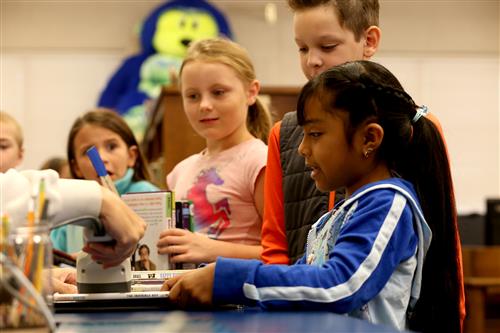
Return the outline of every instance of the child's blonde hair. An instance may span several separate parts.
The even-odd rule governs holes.
[[[13,126],[14,128],[14,138],[16,143],[20,149],[23,147],[23,134],[22,129],[20,125],[16,120],[16,119],[11,116],[7,113],[3,111],[0,111],[0,123],[9,124]]]
[[[179,76],[186,64],[192,61],[200,61],[216,63],[221,63],[233,69],[244,84],[249,85],[256,77],[254,68],[247,51],[238,44],[226,39],[218,38],[197,41],[190,46],[181,67]],[[247,120],[247,128],[252,135],[267,143],[268,136],[271,125],[271,117],[269,112],[259,99],[257,98],[255,103],[249,106]]]
[[[289,7],[294,11],[300,11],[326,5],[330,5],[335,10],[339,22],[341,26],[346,28],[354,33],[356,41],[359,41],[365,30],[372,26],[379,26],[379,0],[288,0]]]

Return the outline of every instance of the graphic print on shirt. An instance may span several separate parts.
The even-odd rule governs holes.
[[[188,191],[187,196],[194,204],[194,215],[197,228],[202,228],[209,227],[208,232],[209,237],[217,238],[223,231],[229,227],[231,211],[230,208],[228,198],[224,198],[215,202],[210,202],[207,196],[207,187],[210,185],[221,185],[225,182],[218,174],[216,168],[209,168],[201,171],[190,190]]]
[[[307,250],[307,263],[313,265],[321,266],[330,259],[330,255],[334,248],[341,230],[345,223],[347,223],[357,208],[358,202],[354,202],[350,207],[343,207],[343,202],[338,205],[339,209],[335,209],[329,214],[324,216],[323,221],[319,223],[316,230],[310,230],[308,237],[308,242],[311,246]]]

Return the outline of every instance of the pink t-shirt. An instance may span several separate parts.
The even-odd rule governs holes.
[[[175,191],[176,199],[187,199],[193,201],[196,231],[207,235],[212,238],[237,243],[255,245],[260,244],[261,226],[262,222],[254,203],[255,183],[258,175],[266,165],[267,153],[267,147],[260,139],[251,139],[214,155],[208,156],[205,150],[198,154],[193,155],[180,162],[167,177],[168,189]]]

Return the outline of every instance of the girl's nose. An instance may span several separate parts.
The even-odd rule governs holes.
[[[200,111],[208,111],[212,109],[212,104],[210,98],[206,96],[202,96],[200,103]]]
[[[298,153],[305,158],[306,157],[308,156],[308,151],[307,147],[305,143],[305,138],[303,137],[300,144],[298,148]]]
[[[98,150],[99,152],[99,154],[101,158],[104,163],[108,163],[109,162],[109,158],[108,153],[106,150],[107,149],[102,148]]]

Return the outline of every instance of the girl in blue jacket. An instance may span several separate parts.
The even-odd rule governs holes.
[[[299,96],[297,118],[305,133],[298,151],[303,157],[319,190],[330,191],[345,187],[346,199],[318,220],[310,230],[305,254],[294,266],[264,265],[261,261],[219,258],[216,263],[165,282],[164,289],[170,290],[170,298],[184,306],[192,304],[249,304],[271,309],[288,309],[326,310],[365,319],[374,323],[390,325],[399,329],[413,329],[421,331],[459,332],[459,283],[457,278],[456,227],[453,218],[455,210],[450,170],[445,147],[437,128],[426,118],[427,108],[417,106],[398,81],[387,69],[373,62],[357,61],[332,68],[307,83]]]
[[[159,189],[149,181],[150,177],[145,159],[131,130],[124,120],[115,112],[105,109],[98,109],[86,113],[75,121],[70,131],[67,146],[67,157],[69,162],[71,174],[73,178],[99,181],[96,171],[86,153],[90,147],[95,145],[104,163],[107,172],[113,181],[120,196],[124,193],[157,191]],[[51,231],[51,237],[54,248],[71,253],[80,251],[83,246],[83,228],[76,226],[64,226]]]

